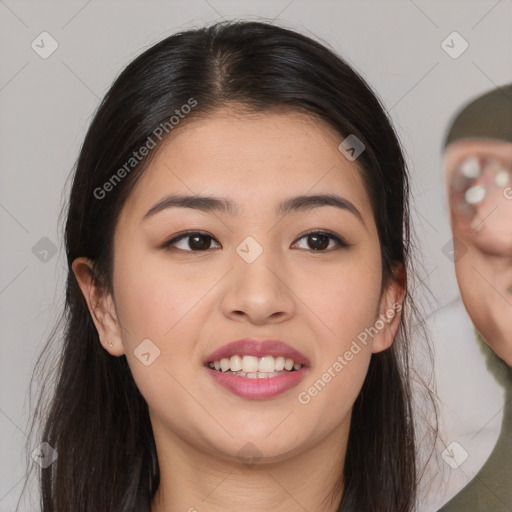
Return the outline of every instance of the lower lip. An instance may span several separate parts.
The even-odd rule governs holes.
[[[306,366],[302,368],[279,376],[268,378],[248,378],[222,372],[208,368],[206,369],[213,379],[221,386],[234,394],[243,398],[252,399],[268,399],[279,395],[296,386],[305,376],[307,371]]]

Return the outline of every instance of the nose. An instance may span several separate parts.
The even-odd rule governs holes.
[[[229,274],[229,281],[225,282],[226,290],[221,302],[222,311],[225,316],[233,320],[243,322],[249,322],[255,325],[276,324],[291,319],[295,313],[296,304],[294,293],[287,280],[282,266],[278,266],[275,258],[271,258],[265,250],[259,257],[251,263],[244,261],[238,254],[234,254],[234,268]]]

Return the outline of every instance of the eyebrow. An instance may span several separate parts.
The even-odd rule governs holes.
[[[221,197],[194,195],[178,195],[172,194],[164,197],[155,204],[147,211],[142,220],[145,220],[164,210],[175,207],[197,209],[206,212],[222,212],[234,216],[238,215],[240,211],[239,206],[229,199]],[[284,215],[294,212],[307,211],[319,207],[332,206],[350,212],[365,225],[363,218],[360,212],[352,202],[336,194],[319,194],[315,195],[304,195],[292,197],[285,200],[279,204],[276,210],[277,214]]]

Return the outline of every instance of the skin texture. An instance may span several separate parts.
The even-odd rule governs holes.
[[[220,511],[240,509],[245,511],[336,510],[336,504],[329,502],[345,456],[351,410],[366,375],[371,353],[389,348],[399,325],[399,313],[305,406],[298,401],[298,393],[307,389],[348,349],[359,333],[374,325],[379,316],[403,300],[403,289],[395,281],[382,291],[380,244],[368,195],[355,162],[349,162],[337,148],[343,137],[321,122],[299,113],[247,114],[225,109],[176,129],[148,167],[123,207],[114,236],[113,296],[103,293],[91,278],[89,260],[79,257],[72,266],[87,301],[104,349],[116,357],[125,354],[136,382],[148,404],[159,458],[161,483],[151,507],[153,512],[196,510]],[[227,342],[247,337],[282,340],[303,353],[311,363],[301,384],[270,400],[243,399],[218,386],[203,367],[203,359]],[[240,213],[206,212],[181,207],[164,210],[143,221],[144,214],[163,197],[171,193],[224,196],[237,203]],[[275,213],[276,205],[290,196],[336,193],[353,203],[362,217],[330,205],[282,215]],[[174,251],[161,245],[186,230],[201,230],[213,237],[210,250],[191,252],[186,238],[176,243]],[[352,245],[339,249],[333,239],[325,251],[313,251],[304,233],[320,229],[332,231]],[[135,348],[147,337],[159,348],[160,356],[149,366],[144,366],[134,355]],[[253,263],[246,263],[235,250],[247,236],[252,236],[264,250]],[[252,450],[261,458],[254,464],[244,464],[239,455]]]
[[[512,295],[508,289],[512,284],[512,143],[488,139],[465,139],[450,144],[445,152],[444,165],[447,190],[450,202],[451,224],[454,238],[459,239],[460,254],[455,256],[455,270],[464,305],[476,328],[494,352],[512,367]],[[464,215],[460,212],[460,197],[453,193],[453,183],[458,165],[471,155],[495,158],[509,170],[509,184],[498,188],[488,179],[493,176],[491,172],[482,173],[482,178],[477,182],[472,184],[488,183],[488,193],[484,201],[475,206],[471,213]]]

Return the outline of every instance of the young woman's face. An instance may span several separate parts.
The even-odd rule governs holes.
[[[343,138],[326,125],[300,114],[237,115],[226,110],[177,128],[150,164],[126,202],[118,220],[114,240],[113,294],[119,331],[112,334],[116,356],[124,352],[136,382],[148,405],[157,442],[186,443],[204,452],[225,458],[261,457],[275,462],[310,448],[323,439],[342,443],[348,432],[351,408],[364,381],[371,353],[387,348],[393,339],[390,324],[382,322],[382,313],[388,318],[395,296],[381,295],[381,252],[370,200],[355,162],[348,161],[338,148]],[[296,371],[282,370],[283,358],[304,365]],[[228,347],[225,353],[214,353],[236,340],[249,339],[253,342]],[[176,205],[166,198],[190,196],[187,204]],[[232,374],[227,367],[252,375]],[[319,196],[327,195],[332,196],[329,205]],[[222,202],[233,204],[230,208],[217,207]],[[217,200],[199,200],[206,196]]]

